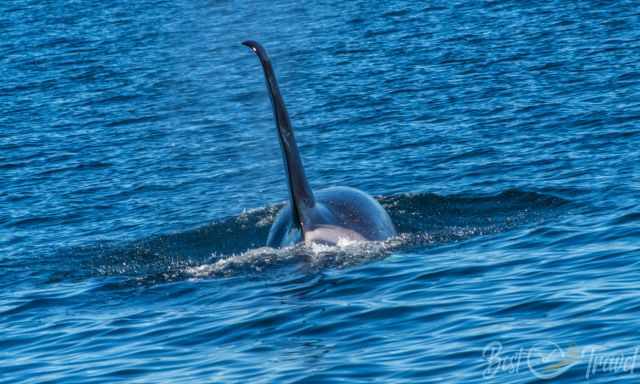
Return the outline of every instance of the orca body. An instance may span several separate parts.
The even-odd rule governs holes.
[[[270,60],[265,49],[257,42],[249,40],[242,43],[247,46],[257,55],[260,60],[271,100],[288,183],[289,201],[281,210],[275,219],[268,236],[267,245],[271,247],[279,247],[291,245],[301,242],[310,243],[321,243],[334,245],[341,241],[381,241],[397,235],[390,217],[384,209],[374,198],[362,191],[347,187],[333,187],[313,192],[307,180],[290,121]]]

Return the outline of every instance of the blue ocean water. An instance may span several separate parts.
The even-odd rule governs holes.
[[[640,291],[640,9],[637,2],[562,1],[408,2],[233,2],[213,0],[107,1],[3,0],[0,9],[0,383],[222,382],[281,383],[502,382],[638,380],[640,373]],[[391,215],[401,235],[384,243],[268,249],[264,246],[271,221],[288,194],[270,107],[258,61],[240,42],[248,37],[262,42],[270,52],[288,106],[312,186],[349,185],[376,195]]]

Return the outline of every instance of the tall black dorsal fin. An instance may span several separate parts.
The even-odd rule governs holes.
[[[282,149],[284,162],[289,188],[290,204],[295,223],[298,223],[303,231],[305,224],[305,210],[312,208],[315,204],[315,198],[306,178],[302,161],[300,157],[288,113],[278,86],[277,80],[270,61],[266,51],[257,41],[247,40],[242,43],[250,48],[259,58],[263,68],[266,82],[273,108],[275,120],[277,128],[279,140]]]

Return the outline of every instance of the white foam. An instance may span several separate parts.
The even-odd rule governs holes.
[[[189,274],[196,278],[201,278],[215,276],[227,276],[236,275],[243,272],[247,273],[259,273],[271,268],[299,263],[305,267],[313,269],[330,267],[341,268],[356,265],[386,257],[391,250],[406,242],[405,238],[400,236],[384,242],[359,241],[347,239],[340,239],[337,245],[330,245],[318,243],[304,244],[276,249],[267,247],[263,247],[249,250],[240,254],[227,255],[221,257],[212,254],[213,258],[220,257],[212,262],[194,267],[186,268],[185,273]]]

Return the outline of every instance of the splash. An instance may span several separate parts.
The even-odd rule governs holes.
[[[197,266],[185,268],[184,272],[194,278],[199,278],[221,276],[227,277],[243,273],[264,273],[269,270],[273,272],[280,267],[294,267],[307,273],[330,267],[337,268],[343,268],[360,264],[386,257],[393,250],[403,243],[402,238],[398,237],[384,242],[370,242],[347,240],[339,241],[337,245],[332,245],[313,243],[275,249],[276,248],[264,247],[254,249],[235,255],[223,256],[213,255],[214,261]]]

